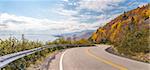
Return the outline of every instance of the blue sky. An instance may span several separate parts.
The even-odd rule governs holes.
[[[96,30],[99,26],[103,26],[104,25],[111,20],[125,11],[128,11],[137,7],[144,4],[149,3],[149,0],[0,0],[0,29],[1,33],[4,33],[6,31],[12,33],[10,32],[19,33],[44,33],[56,34],[73,32],[85,30]]]
[[[53,12],[55,11],[51,11],[54,9],[60,7],[58,6],[60,2],[56,0],[28,0],[30,1],[24,0],[25,1],[21,0],[2,0],[4,1],[0,1],[0,12],[4,13],[5,11],[5,13],[14,14],[18,16],[24,16],[36,18],[44,18],[53,19],[52,17],[56,16],[58,15]]]

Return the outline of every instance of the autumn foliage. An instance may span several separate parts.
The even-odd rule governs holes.
[[[125,12],[121,15],[117,17],[113,20],[106,24],[105,26],[101,27],[95,32],[93,34],[90,38],[91,41],[95,43],[106,43],[113,44],[115,48],[118,52],[122,54],[135,55],[135,53],[148,53],[150,52],[149,41],[150,36],[149,38],[150,22],[149,24],[150,18],[150,4],[146,5],[142,7],[139,7],[130,11],[126,12]]]

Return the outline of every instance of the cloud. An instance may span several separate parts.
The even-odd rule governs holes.
[[[127,0],[74,0],[76,1],[72,0],[68,0],[67,3],[65,0],[65,4],[64,2],[61,9],[62,10],[57,12],[61,15],[67,16],[74,21],[77,21],[79,23],[95,24],[95,22],[100,21],[99,24],[104,23],[101,21],[106,20],[110,18],[110,17],[116,15],[114,14],[119,14],[123,12],[124,11],[120,11],[127,8],[124,6],[120,6],[120,3],[122,3],[126,1]],[[71,2],[71,6],[70,4]],[[67,19],[68,21],[68,18]]]
[[[61,21],[54,21],[46,19],[38,19],[29,17],[19,16],[14,15],[6,13],[2,13],[0,19],[1,17],[0,29],[3,30],[13,31],[16,32],[16,31],[26,33],[26,31],[30,31],[32,34],[32,32],[34,33],[36,31],[40,32],[41,31],[47,31],[47,33],[52,34],[54,34],[50,32],[54,32],[58,34],[59,33],[63,33],[72,32],[84,30],[89,29],[93,29],[93,24],[88,24],[84,23],[80,24],[78,21],[74,21],[70,19],[71,20]]]
[[[124,0],[87,0],[89,1],[85,0],[83,0],[79,2],[80,5],[78,9],[88,9],[101,12],[104,12],[105,10],[109,10],[119,7],[119,3],[126,1]]]
[[[3,28],[7,28],[7,25],[5,24],[0,24],[0,28],[5,29]]]
[[[34,29],[39,30],[39,28],[45,28],[47,27],[42,24],[43,20],[33,18],[29,17],[18,16],[5,13],[4,13],[2,14],[1,15],[1,24],[5,24],[7,28],[3,29],[6,30],[13,30],[11,31],[15,30],[13,31],[18,30],[16,31],[21,30],[27,30],[25,29],[29,30],[32,29],[30,30]]]
[[[56,9],[55,12],[56,13],[63,16],[69,17],[73,15],[77,14],[77,11],[70,10],[66,10],[62,8],[58,8],[60,9]]]
[[[61,0],[67,2],[69,1],[67,0]]]
[[[142,2],[141,4],[140,2],[138,6],[141,7],[147,5],[149,3],[146,3]]]

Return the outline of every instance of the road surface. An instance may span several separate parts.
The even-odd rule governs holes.
[[[49,70],[150,70],[149,65],[150,67],[150,64],[145,63],[133,60],[118,56],[111,54],[105,51],[105,49],[109,47],[110,46],[102,45],[98,46],[100,47],[84,47],[74,48],[68,49],[61,53],[57,55],[56,56],[54,60],[52,60],[51,64],[50,62]]]

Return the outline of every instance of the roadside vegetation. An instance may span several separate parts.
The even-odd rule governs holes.
[[[71,44],[69,45],[74,44],[72,45],[78,44],[91,45],[93,43],[91,42],[90,41],[86,39],[74,40],[67,40],[63,38],[60,38],[56,39],[56,40],[52,42],[48,42],[46,43],[47,45],[58,44]]]
[[[31,49],[40,47],[44,44],[43,43],[39,41],[35,41],[23,40],[19,40],[13,37],[14,38],[11,37],[9,38],[4,40],[0,39],[0,56],[2,56],[8,54],[17,52]]]
[[[150,40],[149,34],[149,30],[145,29],[147,30],[144,29],[140,30],[136,30],[136,28],[135,28],[131,31],[132,30],[127,30],[128,32],[121,38],[123,39],[119,39],[117,42],[113,43],[114,45],[115,52],[118,52],[120,54],[128,56],[126,57],[132,57],[130,58],[135,59],[141,61],[150,63],[150,57],[149,59],[150,53],[150,43],[149,38]]]
[[[26,70],[26,68],[30,66],[32,64],[34,64],[38,61],[40,61],[44,58],[49,54],[53,53],[55,51],[60,49],[56,48],[51,48],[53,49],[49,48],[47,48],[41,51],[39,51],[35,53],[31,54],[17,60],[16,60],[9,64],[1,70]]]
[[[84,39],[78,40],[79,41],[66,40],[63,38],[59,38],[51,42],[47,42],[45,43],[38,41],[21,40],[19,40],[15,38],[9,38],[5,40],[0,40],[0,56],[2,56],[8,54],[17,52],[31,49],[41,47],[44,45],[58,45],[58,47],[51,48],[47,48],[41,51],[39,51],[37,52],[26,56],[14,61],[6,66],[7,67],[2,68],[2,70],[24,70],[30,66],[32,63],[33,65],[38,61],[40,61],[48,55],[56,51],[62,50],[63,49],[75,47],[86,46],[91,46],[91,44],[88,40]],[[65,45],[67,46],[62,46]]]

